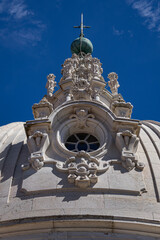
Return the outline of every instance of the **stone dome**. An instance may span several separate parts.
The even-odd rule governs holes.
[[[92,42],[88,39],[84,37],[79,37],[73,41],[71,45],[71,50],[72,54],[74,53],[79,54],[81,52],[86,53],[84,54],[91,53],[93,52],[93,47]]]
[[[105,89],[106,83],[102,75],[102,70],[100,61],[89,54],[82,56],[73,54],[71,58],[65,60],[62,71],[62,77],[59,84],[61,88],[53,94],[56,83],[54,74],[48,74],[47,79],[47,93],[40,102],[33,105],[34,120],[23,122],[13,123],[0,127],[0,168],[1,172],[0,193],[0,238],[4,240],[53,239],[80,239],[105,239],[113,239],[117,240],[128,239],[138,239],[152,240],[159,239],[160,233],[160,174],[160,123],[153,121],[140,121],[131,118],[132,107],[131,103],[126,103],[122,96],[118,92],[118,75],[112,72],[108,75],[110,91]]]
[[[50,178],[52,173],[50,167],[46,166],[41,174],[37,172],[32,171],[29,175],[24,176],[20,166],[27,161],[29,155],[24,128],[24,123],[15,123],[9,124],[0,128],[0,137],[2,141],[1,148],[1,182],[0,211],[1,223],[0,232],[2,239],[9,239],[16,235],[16,239],[29,239],[22,237],[27,234],[28,237],[39,236],[41,240],[52,235],[61,236],[72,239],[79,233],[79,239],[109,239],[114,236],[117,239],[125,239],[124,236],[131,237],[134,233],[134,239],[143,239],[139,236],[145,236],[144,239],[159,239],[160,230],[159,227],[160,216],[159,203],[159,195],[160,191],[159,184],[159,170],[160,166],[159,151],[160,142],[159,138],[160,134],[160,123],[151,121],[142,121],[140,133],[140,144],[138,148],[137,153],[145,165],[143,176],[137,179],[135,177],[127,178],[125,174],[120,178],[114,174],[108,189],[99,191],[92,192],[83,190],[74,192],[69,189],[66,192],[67,186],[61,191],[54,191],[51,186],[54,182],[56,178]],[[27,194],[21,183],[29,178],[27,185],[30,190]],[[49,182],[47,190],[41,192],[40,189],[44,188],[45,182]],[[35,174],[40,174],[37,179],[32,176]],[[58,229],[58,234],[54,232]],[[60,229],[63,229],[60,235]],[[87,229],[90,229],[89,233]]]

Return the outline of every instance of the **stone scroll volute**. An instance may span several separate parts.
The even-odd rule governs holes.
[[[125,130],[117,132],[116,137],[116,145],[119,150],[121,154],[122,166],[128,170],[129,171],[130,171],[134,168],[136,168],[140,170],[143,170],[144,166],[144,164],[138,161],[138,157],[136,154],[137,149],[139,141],[139,139],[136,134],[134,134],[129,130]]]

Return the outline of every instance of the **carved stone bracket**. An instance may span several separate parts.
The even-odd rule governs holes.
[[[143,170],[144,166],[144,164],[140,162],[138,162],[138,158],[136,154],[134,153],[136,153],[139,141],[139,138],[134,134],[132,134],[132,132],[128,130],[126,130],[122,132],[118,132],[116,136],[116,145],[119,150],[121,153],[122,166],[128,170],[129,171],[133,169],[134,168],[136,168],[140,170]]]
[[[41,118],[45,118],[49,116],[53,110],[53,105],[47,100],[48,99],[44,97],[38,104],[36,103],[32,106],[33,114],[35,119]]]
[[[86,152],[82,151],[80,152],[78,152],[76,156],[68,158],[65,163],[60,163],[60,162],[56,164],[56,167],[59,171],[64,172],[68,174],[68,182],[70,183],[74,183],[75,185],[76,186],[80,188],[86,188],[90,186],[92,184],[90,183],[95,184],[98,180],[97,172],[98,173],[102,173],[108,170],[109,166],[109,164],[104,164],[100,169],[100,163],[98,159],[90,156],[90,154]]]
[[[76,114],[72,114],[70,117],[70,119],[76,119],[76,127],[81,128],[89,127],[87,125],[87,121],[88,119],[92,119],[96,117],[92,114],[87,113],[89,112],[89,109],[76,109]]]
[[[35,131],[34,134],[28,137],[27,142],[30,153],[31,154],[28,160],[32,167],[36,170],[38,170],[43,167],[44,163],[45,155],[45,153],[48,147],[50,142],[49,141],[48,134],[40,131]]]
[[[47,133],[43,133],[40,131],[36,131],[33,135],[28,137],[27,141],[28,147],[30,151],[31,155],[29,158],[29,162],[30,162],[32,166],[35,170],[39,170],[44,164],[44,156],[45,152],[47,149],[49,145],[49,140],[48,135]]]
[[[25,170],[29,169],[31,165],[35,170],[38,170],[43,167],[45,159],[46,159],[46,151],[48,148],[50,144],[50,142],[48,134],[50,127],[50,123],[47,119],[47,121],[33,120],[35,121],[30,121],[25,124],[25,128],[27,137],[27,143],[30,154],[28,161],[29,163],[22,165],[22,169]]]
[[[113,95],[119,94],[118,93],[118,89],[120,86],[117,80],[118,79],[118,75],[114,72],[112,72],[108,74],[108,77],[110,81],[108,81],[108,84],[110,88]]]

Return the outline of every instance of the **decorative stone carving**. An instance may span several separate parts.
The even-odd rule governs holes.
[[[46,97],[44,97],[38,104],[36,103],[32,106],[33,114],[35,119],[41,118],[45,118],[49,116],[53,110],[53,105],[48,101]]]
[[[28,147],[31,154],[28,160],[32,167],[36,170],[38,170],[43,167],[44,163],[45,153],[50,143],[49,141],[48,134],[44,132],[38,131],[39,130],[35,131],[33,135],[29,136],[27,140]],[[24,166],[22,166],[23,171],[24,170],[28,170],[26,169],[30,167],[26,165]]]
[[[144,164],[140,162],[138,162],[138,158],[136,154],[134,153],[136,153],[139,141],[139,139],[136,135],[131,133],[131,131],[127,130],[126,130],[122,132],[118,132],[116,136],[116,145],[119,150],[120,150],[121,154],[121,158],[123,167],[127,169],[129,171],[133,169],[135,167],[140,170],[143,170],[144,166]]]
[[[72,94],[75,100],[83,99],[90,100],[91,98],[91,91],[92,93],[90,82],[86,79],[81,78],[81,79],[76,78],[76,75],[72,82],[73,83],[71,93],[72,91]]]
[[[47,91],[47,96],[52,97],[54,89],[56,85],[56,81],[55,80],[56,76],[53,74],[49,74],[47,77],[47,81],[46,85]]]
[[[101,89],[97,88],[94,88],[92,92],[93,98],[94,100],[99,101],[100,101],[100,97]]]
[[[104,88],[105,84],[104,80],[102,76],[103,70],[101,66],[102,65],[99,60],[100,59],[94,58],[92,58],[91,54],[79,55],[73,54],[71,58],[67,59],[62,66],[63,66],[63,68],[61,72],[63,76],[61,79],[60,83],[63,89],[68,92],[69,88],[71,90],[70,93],[69,100],[71,100],[71,96],[73,96],[73,99],[76,100],[83,99],[90,100],[93,98],[92,97],[97,100],[99,100],[99,95],[98,97],[101,88]],[[65,100],[68,100],[68,95],[67,93],[67,99]]]
[[[101,66],[102,66],[102,63],[100,63],[100,60],[96,58],[93,58],[92,61],[93,77],[95,78],[102,79],[101,73],[102,75],[103,71],[103,70]]]
[[[98,173],[102,173],[108,170],[109,166],[109,164],[105,163],[100,169],[100,163],[98,159],[90,156],[90,154],[83,151],[80,152],[79,151],[75,157],[71,157],[68,159],[67,159],[65,163],[60,163],[60,162],[56,164],[56,168],[60,171],[63,172],[68,173],[68,182],[70,183],[74,183],[75,185],[76,186],[80,188],[86,188],[90,186],[92,184],[90,183],[95,184],[98,180],[97,172]]]
[[[113,95],[119,94],[118,93],[118,89],[120,86],[117,80],[118,79],[118,75],[114,72],[112,72],[108,74],[108,79],[109,77],[110,81],[108,81],[108,84],[110,88]]]
[[[131,117],[133,106],[132,104],[128,102],[129,103],[124,102],[124,100],[119,98],[118,100],[113,102],[111,108],[113,112],[114,112],[117,117],[131,118]]]
[[[83,78],[88,79],[89,75],[92,75],[89,77],[93,78],[96,78],[104,81],[103,77],[101,75],[103,72],[103,70],[101,66],[100,60],[96,58],[92,58],[91,54],[88,53],[83,56],[79,56],[75,54],[73,54],[71,58],[66,59],[63,65],[61,66],[63,67],[61,71],[62,75],[63,75],[62,80],[71,79],[73,79],[75,74],[77,78]]]
[[[70,90],[66,90],[65,93],[66,101],[71,101],[73,97],[73,96]]]
[[[70,119],[75,118],[76,120],[76,127],[81,128],[89,127],[87,125],[87,120],[93,118],[94,118],[96,117],[92,114],[88,114],[88,109],[76,109],[76,114],[72,114],[70,117]]]
[[[61,66],[63,67],[61,71],[62,76],[63,74],[63,79],[61,80],[68,79],[72,79],[72,75],[76,67],[77,67],[76,60],[77,59],[76,56],[79,57],[75,54],[74,53],[73,58],[69,58],[65,60],[64,64]],[[78,63],[78,60],[77,61]]]

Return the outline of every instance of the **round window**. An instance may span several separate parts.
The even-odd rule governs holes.
[[[90,152],[94,151],[98,149],[100,145],[96,137],[93,136],[89,134],[85,133],[78,133],[70,136],[67,140],[65,144],[66,148],[71,151],[78,152],[84,150],[82,151]]]

